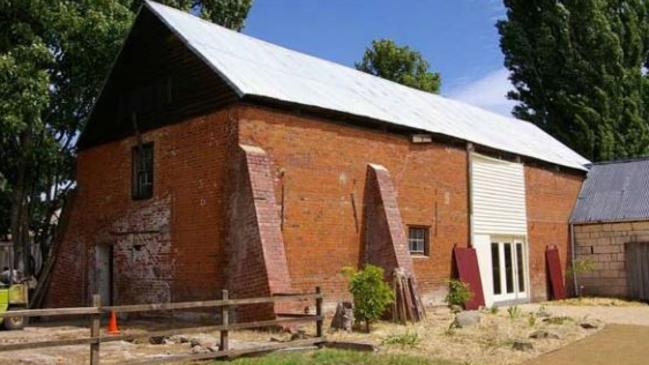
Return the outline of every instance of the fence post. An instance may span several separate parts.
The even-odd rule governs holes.
[[[97,313],[90,316],[90,336],[93,338],[98,338],[100,335],[100,328],[101,314]],[[100,361],[100,343],[98,339],[97,342],[90,343],[90,365],[99,365]],[[101,306],[101,299],[99,294],[94,294],[92,298],[92,304],[98,311]]]
[[[316,337],[322,337],[323,335],[323,317],[322,307],[323,299],[321,295],[321,288],[318,286],[316,286],[316,294],[319,294],[316,298],[316,317],[317,315],[316,324]]]
[[[220,331],[220,351],[225,351],[229,350],[229,343],[228,339],[229,333],[228,329],[229,323],[229,306],[225,305],[221,307],[221,314],[222,324],[225,329]],[[222,300],[229,300],[228,290],[222,289]]]

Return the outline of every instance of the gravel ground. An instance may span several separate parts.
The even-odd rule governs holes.
[[[537,304],[530,304],[522,305],[520,308],[526,311],[537,311],[542,305],[548,313],[558,316],[567,316],[577,318],[583,318],[585,317],[599,320],[606,323],[649,326],[649,305],[633,302],[627,302],[618,300],[589,298],[580,302],[574,300],[570,300],[568,305],[564,305],[555,303]]]

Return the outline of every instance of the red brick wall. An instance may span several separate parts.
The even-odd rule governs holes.
[[[527,215],[528,219],[528,234],[530,269],[530,276],[532,292],[532,300],[537,301],[547,299],[547,284],[545,254],[545,250],[548,245],[558,245],[564,279],[570,256],[569,229],[568,220],[580,190],[584,178],[581,173],[558,172],[554,169],[525,165]],[[570,282],[566,283],[570,289]]]
[[[362,261],[363,232],[365,227],[364,212],[368,163],[381,164],[390,172],[405,232],[408,225],[430,226],[430,256],[411,257],[419,289],[425,303],[440,302],[446,291],[446,281],[451,273],[451,253],[454,243],[465,247],[468,241],[467,176],[467,158],[464,146],[440,143],[412,144],[406,136],[257,107],[244,105],[145,133],[142,139],[155,142],[155,179],[153,200],[133,201],[131,197],[131,151],[136,139],[131,138],[81,151],[77,167],[78,192],[53,276],[47,304],[52,306],[77,305],[88,302],[94,288],[94,244],[114,244],[117,277],[115,299],[120,303],[165,300],[177,301],[220,297],[220,290],[226,286],[228,228],[231,216],[230,204],[240,188],[234,181],[239,144],[258,146],[268,154],[275,201],[267,209],[275,205],[280,224],[292,287],[295,291],[312,291],[315,286],[321,286],[329,300],[347,297],[346,282],[340,271],[345,266],[358,266]],[[557,172],[552,169],[526,166],[527,201],[532,285],[534,299],[544,298],[546,289],[544,249],[547,244],[559,245],[564,265],[568,256],[568,218],[583,176]]]
[[[236,147],[236,124],[227,110],[145,133],[142,137],[145,142],[154,141],[154,198],[143,201],[132,201],[131,196],[131,149],[137,143],[133,137],[81,151],[77,163],[77,181],[78,191],[54,271],[46,305],[53,306],[79,305],[87,302],[94,291],[94,244],[114,244],[115,266],[115,298],[117,303],[129,303],[163,300],[173,301],[220,297],[223,279],[225,228],[226,217],[227,197],[223,192],[228,183],[228,165],[232,149]]]
[[[430,226],[431,257],[414,258],[413,263],[420,291],[425,302],[442,298],[451,272],[451,251],[454,244],[465,246],[468,240],[466,153],[463,147],[453,147],[437,143],[418,145],[412,144],[407,137],[364,128],[332,123],[315,118],[302,117],[255,107],[248,107],[241,112],[240,129],[241,143],[259,146],[267,152],[272,162],[277,202],[284,202],[283,232],[292,284],[296,290],[310,290],[319,284],[329,298],[347,296],[345,280],[340,271],[345,266],[358,266],[361,261],[364,224],[363,216],[368,163],[375,163],[385,166],[390,172],[396,191],[403,224]]]

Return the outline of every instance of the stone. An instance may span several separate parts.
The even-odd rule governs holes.
[[[208,348],[202,347],[204,346],[196,345],[194,346],[192,346],[191,352],[195,354],[201,353],[205,353],[209,352]]]
[[[560,339],[559,335],[553,332],[545,330],[538,330],[534,332],[528,337],[535,339]]]
[[[171,336],[169,339],[175,343],[186,343],[190,341],[189,337],[185,335],[173,335],[175,336]]]
[[[164,336],[154,336],[149,339],[149,343],[155,345],[166,344],[166,340],[167,342],[169,339],[168,337]],[[172,341],[171,341],[172,343],[174,342]]]
[[[292,333],[290,339],[291,341],[298,340],[302,340],[307,338],[306,332],[303,330],[297,330],[296,332]]]
[[[586,329],[595,329],[599,328],[598,324],[594,322],[590,321],[582,321],[580,324],[581,328]]]
[[[531,342],[524,340],[516,340],[512,343],[512,347],[514,350],[521,351],[529,351],[533,350],[533,345]]]
[[[464,311],[463,312],[457,313],[455,318],[454,325],[455,327],[460,328],[471,327],[476,325],[480,323],[480,311]]]
[[[450,309],[452,313],[459,313],[463,311],[463,308],[460,306],[455,304],[450,306]]]
[[[348,332],[352,332],[352,327],[354,322],[353,307],[351,302],[339,302],[336,307],[336,311],[332,319],[331,324],[331,330],[343,330]]]
[[[190,338],[189,342],[191,347],[200,346],[206,348],[210,348],[208,347],[213,346],[218,343],[217,339],[215,337],[207,336],[197,336],[199,337],[194,337]]]

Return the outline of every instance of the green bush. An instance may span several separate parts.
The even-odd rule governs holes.
[[[464,306],[465,303],[469,301],[473,297],[473,293],[470,289],[469,284],[456,279],[450,279],[449,282],[449,292],[444,300],[450,305]]]
[[[364,322],[366,331],[370,332],[370,323],[379,319],[386,309],[394,300],[394,295],[392,290],[388,284],[384,281],[384,271],[382,268],[367,264],[364,269],[359,271],[349,268],[342,269],[349,281],[349,288],[353,298],[354,305],[353,312],[356,320]]]

